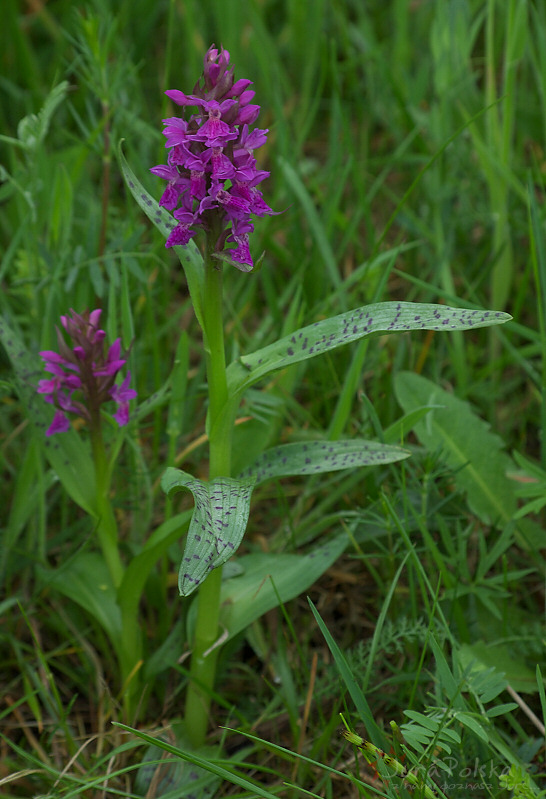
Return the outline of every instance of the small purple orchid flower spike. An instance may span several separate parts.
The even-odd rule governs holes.
[[[101,309],[79,315],[71,309],[71,316],[61,316],[61,324],[74,345],[71,349],[57,327],[58,351],[42,351],[40,354],[44,361],[44,367],[53,377],[40,381],[37,390],[46,400],[57,408],[52,423],[46,432],[47,437],[70,429],[70,422],[66,414],[71,413],[86,419],[92,424],[100,420],[100,408],[105,402],[113,400],[118,405],[114,417],[121,427],[129,422],[129,400],[136,398],[136,391],[129,388],[130,372],[119,386],[115,384],[116,377],[125,364],[127,353],[121,353],[121,340],[117,339],[107,350],[105,344],[106,332],[98,327],[101,314]],[[82,399],[74,399],[74,393],[79,393]]]
[[[257,170],[253,151],[265,143],[268,131],[248,128],[257,118],[261,107],[251,103],[255,93],[249,88],[253,82],[245,79],[234,81],[233,69],[229,68],[230,56],[227,50],[218,51],[213,44],[205,54],[202,86],[199,80],[190,96],[178,90],[169,90],[165,93],[178,105],[198,107],[198,111],[187,120],[177,117],[164,119],[168,164],[151,167],[151,172],[168,181],[159,204],[172,211],[178,224],[173,227],[166,241],[166,247],[187,244],[200,228],[215,237],[214,250],[222,253],[226,244],[234,243],[236,247],[226,251],[240,271],[252,271],[253,265],[249,244],[249,233],[253,231],[252,214],[259,217],[276,213],[265,202],[257,185],[270,175],[269,171]]]

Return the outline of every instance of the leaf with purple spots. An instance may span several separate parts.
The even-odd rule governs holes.
[[[182,596],[188,596],[205,580],[211,570],[223,565],[237,550],[244,535],[249,515],[251,494],[255,482],[254,478],[237,479],[225,478],[218,478],[208,483],[195,478],[179,469],[169,468],[165,472],[161,482],[162,488],[169,496],[181,490],[189,490],[193,495],[195,504],[186,540],[186,544],[179,572],[179,591]]]
[[[463,309],[431,304],[400,302],[386,302],[362,307],[309,325],[261,349],[234,361],[228,368],[228,379],[231,391],[239,393],[274,371],[330,351],[350,342],[378,333],[402,332],[414,330],[459,331],[505,323],[511,319],[511,315],[501,312]]]
[[[254,477],[257,485],[271,479],[289,476],[308,475],[346,469],[353,469],[365,466],[375,466],[398,461],[408,457],[410,453],[400,447],[358,439],[351,440],[300,442],[282,445],[265,451],[253,464],[241,473],[240,478]]]
[[[118,148],[118,157],[122,173],[126,183],[134,198],[141,209],[160,232],[166,239],[177,222],[171,214],[158,204],[157,200],[149,194],[131,170],[123,153],[120,140]],[[190,240],[186,246],[173,246],[179,258],[185,274],[195,313],[200,325],[204,330],[202,302],[204,279],[203,259],[195,243]]]

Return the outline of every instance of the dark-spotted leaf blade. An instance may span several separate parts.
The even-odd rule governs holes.
[[[251,478],[239,480],[228,478],[219,478],[208,483],[195,478],[179,469],[168,468],[163,476],[161,484],[164,491],[170,495],[182,490],[188,490],[193,494],[195,505],[187,536],[185,549],[179,572],[179,591],[182,596],[188,596],[204,581],[212,569],[222,566],[237,550],[245,533],[250,507],[250,499],[255,480]]]
[[[236,479],[218,478],[208,483],[197,479],[178,469],[168,468],[163,476],[161,486],[168,495],[186,489],[193,494],[195,504],[179,574],[179,588],[181,596],[187,596],[199,586],[213,569],[223,565],[237,551],[245,532],[249,515],[251,495],[254,485],[275,478],[311,474],[390,463],[408,457],[410,453],[399,447],[356,439],[348,441],[322,441],[286,444],[266,451]]]
[[[267,450],[254,461],[239,477],[244,478],[254,477],[257,485],[267,480],[288,476],[307,475],[389,463],[409,457],[410,453],[401,447],[387,445],[377,442],[354,439],[352,440],[300,442],[286,444]]]
[[[343,345],[373,334],[417,330],[456,331],[495,325],[510,321],[510,315],[502,312],[463,309],[438,305],[401,302],[385,302],[362,307],[309,325],[265,347],[235,361],[228,367],[228,379],[231,390],[241,392],[274,371],[332,350]]]

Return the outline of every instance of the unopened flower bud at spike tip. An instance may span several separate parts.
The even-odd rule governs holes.
[[[251,271],[253,264],[247,233],[252,230],[252,217],[276,214],[263,199],[261,192],[256,186],[270,174],[257,168],[253,152],[265,143],[268,131],[264,129],[249,130],[260,111],[260,106],[251,103],[256,93],[250,88],[252,81],[243,78],[235,81],[228,51],[212,45],[205,54],[203,75],[189,95],[176,89],[165,92],[170,99],[182,108],[193,107],[197,111],[188,118],[172,117],[164,120],[164,133],[169,154],[168,165],[155,166],[150,170],[168,183],[159,204],[171,211],[178,222],[169,233],[165,246],[186,245],[201,229],[207,234],[214,230],[217,237],[217,252],[221,252],[226,245],[235,244],[235,248],[226,250],[226,254],[243,271]]]

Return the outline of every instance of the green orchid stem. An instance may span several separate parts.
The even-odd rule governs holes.
[[[203,303],[204,330],[209,399],[208,422],[209,446],[209,481],[219,477],[229,477],[231,469],[231,445],[233,422],[229,407],[224,342],[222,290],[222,264],[213,258],[210,249],[205,258],[205,279]],[[207,730],[211,698],[215,677],[218,652],[219,622],[222,569],[218,568],[212,572],[201,586],[198,595],[198,606],[186,704],[186,721],[188,734],[194,747],[203,746]]]
[[[110,473],[100,425],[100,416],[91,421],[91,440],[95,469],[96,491],[97,533],[102,552],[115,588],[118,588],[123,577],[124,570],[119,553],[118,528],[108,494],[110,485]]]
[[[96,490],[97,533],[101,549],[115,589],[119,591],[125,571],[119,552],[119,542],[118,527],[109,497],[111,471],[102,436],[100,415],[96,414],[91,423],[91,441],[95,468]],[[137,615],[131,606],[118,600],[121,612],[121,637],[111,641],[119,662],[124,707],[128,718],[132,718],[134,706],[139,699],[139,679],[135,678],[140,666],[142,638]]]

